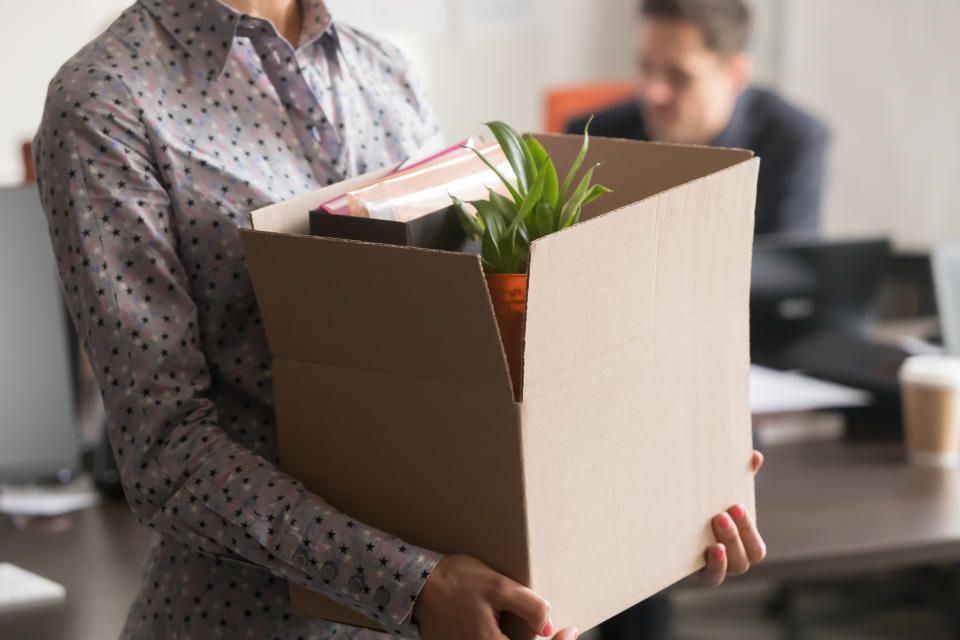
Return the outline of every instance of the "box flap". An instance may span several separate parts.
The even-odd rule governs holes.
[[[532,247],[526,332],[523,416],[523,438],[534,587],[583,629],[594,625],[701,567],[703,550],[711,539],[710,517],[740,501],[753,512],[753,478],[750,470],[749,355],[748,300],[756,182],[759,160],[734,152],[657,147],[657,162],[668,165],[673,154],[679,160],[673,170],[651,169],[656,188],[670,188],[667,179],[688,180],[699,170],[709,175],[537,241]],[[551,585],[604,583],[604,589],[574,593]],[[642,159],[634,161],[638,181],[647,171]],[[578,527],[557,527],[552,523],[577,521]],[[614,512],[619,527],[607,526]],[[632,190],[629,199],[644,196]]]
[[[443,380],[429,380],[321,365],[275,360],[274,367],[280,463],[283,469],[301,480],[307,488],[353,518],[386,531],[407,542],[443,553],[466,553],[483,559],[498,571],[525,583],[529,578],[520,450],[519,410],[510,396],[494,389],[484,389]],[[294,592],[296,610],[333,620],[356,622],[355,618],[318,594],[299,589]],[[341,452],[327,457],[318,465],[318,452]]]
[[[588,205],[581,216],[582,220],[634,203],[667,190],[750,159],[755,154],[748,150],[686,145],[678,145],[591,136],[588,153],[583,166],[588,167],[598,162],[604,162],[595,172],[594,181],[610,188],[614,191]],[[582,143],[581,135],[537,134],[537,138],[551,155],[560,171],[571,166]]]
[[[509,377],[479,258],[475,255],[241,229],[241,241],[274,358],[331,365],[422,378],[440,379],[510,392]]]

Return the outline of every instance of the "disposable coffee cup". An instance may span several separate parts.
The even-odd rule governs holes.
[[[943,467],[954,467],[960,465],[960,357],[925,355],[912,357],[905,361],[899,373],[903,407],[905,441],[908,458],[914,464]]]

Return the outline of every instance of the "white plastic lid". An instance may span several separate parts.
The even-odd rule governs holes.
[[[955,388],[960,387],[960,357],[941,355],[921,355],[908,358],[901,367],[899,377],[901,383],[909,383],[940,387]]]

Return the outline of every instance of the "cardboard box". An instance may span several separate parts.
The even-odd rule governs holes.
[[[592,139],[588,162],[604,161],[595,178],[616,192],[591,204],[578,225],[532,244],[522,402],[515,401],[479,259],[476,255],[309,237],[308,210],[377,174],[364,176],[253,213],[253,229],[240,232],[273,355],[281,466],[342,511],[412,543],[447,553],[469,553],[539,592],[552,603],[555,623],[588,629],[702,567],[704,548],[713,540],[710,517],[738,502],[754,510],[749,403],[748,295],[758,161],[749,151]],[[371,623],[317,594],[293,586],[290,603],[297,612],[364,626]],[[537,136],[561,167],[569,166],[582,141],[579,136]],[[507,631],[512,639],[533,638],[533,632],[508,619]]]
[[[328,213],[322,210],[310,211],[310,231],[311,235],[405,246],[453,251],[478,254],[480,250],[480,242],[468,238],[459,221],[456,209],[451,206],[406,222],[368,218]]]

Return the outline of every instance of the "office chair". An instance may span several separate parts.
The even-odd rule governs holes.
[[[545,100],[544,133],[565,133],[567,125],[570,121],[589,112],[599,110],[630,98],[635,94],[634,84],[630,81],[619,81],[571,86],[556,88],[548,91]]]

